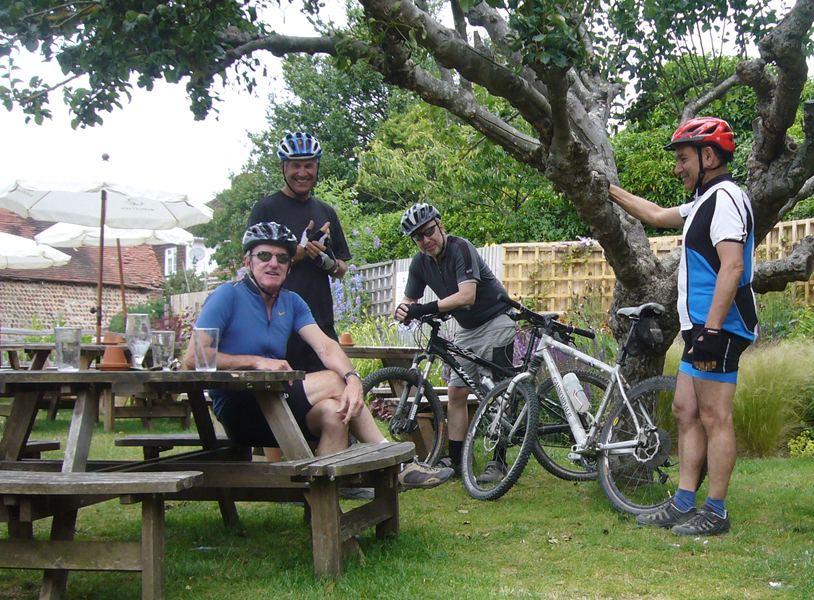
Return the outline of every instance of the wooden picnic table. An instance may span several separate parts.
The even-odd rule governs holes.
[[[2,341],[0,345],[0,352],[7,354],[9,366],[15,370],[21,370],[20,354],[27,354],[31,360],[26,370],[43,370],[48,359],[56,345],[52,342],[12,342]],[[80,370],[85,370],[102,357],[106,348],[104,344],[95,344],[83,343],[81,347],[80,362]]]
[[[177,394],[143,395],[130,397],[129,405],[116,405],[115,395],[110,389],[106,389],[100,399],[100,409],[104,416],[103,420],[105,431],[109,432],[114,430],[116,418],[139,418],[145,429],[151,429],[153,418],[180,418],[183,427],[188,428],[190,424],[190,409],[188,403],[178,400]],[[17,370],[23,369],[20,359],[20,354],[27,354],[31,359],[25,370],[43,370],[56,345],[52,342],[1,342],[0,351],[6,354],[11,368]],[[81,347],[80,362],[80,370],[86,370],[101,362],[108,344],[83,343]],[[53,420],[56,416],[58,409],[66,406],[66,402],[58,391],[42,401],[41,408],[48,410],[49,418]],[[130,359],[130,352],[126,345],[118,344],[124,348],[126,359]],[[8,408],[0,405],[0,416],[5,416]]]
[[[4,371],[0,373],[0,395],[13,397],[11,408],[0,442],[0,482],[5,470],[23,471],[56,470],[64,473],[131,473],[136,477],[152,473],[184,475],[202,473],[202,480],[178,490],[171,496],[179,499],[218,501],[226,523],[238,523],[234,501],[307,501],[310,510],[315,571],[318,576],[341,576],[343,545],[353,544],[355,534],[375,525],[378,537],[398,534],[397,466],[415,456],[412,443],[387,445],[359,444],[344,452],[315,458],[281,392],[289,381],[304,378],[303,372],[229,371],[104,371],[90,370],[71,373],[52,371]],[[88,461],[98,400],[104,389],[116,394],[186,393],[190,401],[202,450],[139,461]],[[252,390],[287,460],[282,463],[252,462],[246,450],[225,446],[217,438],[204,393],[205,389]],[[56,390],[76,395],[63,462],[23,460],[24,450],[35,420],[37,400],[44,393]],[[71,498],[61,503],[52,493],[38,505],[36,497],[27,499],[25,516],[15,509],[0,509],[0,520],[8,520],[10,538],[30,537],[30,521],[54,514],[52,533],[59,540],[73,540],[77,508],[89,502]],[[338,485],[373,486],[376,498],[368,504],[347,513],[340,511]],[[46,571],[42,597],[60,598],[68,572],[52,568]],[[138,479],[129,485],[144,484]]]
[[[395,366],[406,367],[410,367],[414,356],[422,350],[416,347],[363,346],[341,346],[348,358],[365,359],[377,359],[381,361],[383,367]]]

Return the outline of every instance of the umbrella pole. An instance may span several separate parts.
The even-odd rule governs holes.
[[[107,197],[105,189],[101,191],[101,197],[100,238],[99,257],[98,288],[97,293],[96,319],[97,321],[96,330],[97,344],[101,344],[102,310],[103,269],[104,253],[104,225],[106,217],[106,201]]]
[[[122,311],[126,323],[127,316],[127,312],[125,290],[123,271],[122,257],[120,239],[117,239],[117,245],[119,268],[120,280],[120,284],[122,303]]]

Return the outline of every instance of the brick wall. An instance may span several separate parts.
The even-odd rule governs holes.
[[[89,310],[97,304],[97,285],[7,280],[1,280],[0,285],[0,327],[31,328],[36,321],[45,327],[52,327],[60,318],[66,324],[91,329],[96,328],[96,315]],[[121,311],[121,292],[119,287],[107,286],[103,288],[103,313],[102,325],[105,329],[111,318]],[[128,306],[142,304],[160,297],[161,290],[148,290],[126,289],[126,299]]]

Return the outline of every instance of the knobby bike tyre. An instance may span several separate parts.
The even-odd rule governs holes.
[[[387,367],[374,372],[363,380],[363,391],[365,399],[384,436],[389,440],[398,442],[411,441],[415,443],[418,460],[433,465],[438,461],[445,445],[446,422],[441,404],[433,388],[414,371],[400,367]],[[400,425],[406,420],[408,414],[396,414],[402,390],[408,386],[410,397],[414,396],[420,378],[422,382],[422,394],[417,415],[418,427],[412,431],[399,430]],[[405,411],[409,408],[409,404],[405,404]]]
[[[537,387],[537,396],[539,405],[539,415],[537,433],[532,449],[535,458],[548,472],[564,480],[571,481],[585,481],[597,479],[596,456],[583,456],[576,460],[569,459],[569,455],[575,442],[570,426],[563,410],[552,379],[549,377]],[[593,372],[582,370],[573,370],[581,384],[591,405],[589,412],[594,414],[603,397],[608,385],[608,380]],[[588,422],[584,420],[583,425],[587,428]]]
[[[677,378],[670,376],[658,376],[642,381],[628,392],[628,398],[639,422],[643,441],[636,448],[601,451],[598,460],[599,481],[603,491],[615,509],[632,514],[646,513],[675,494],[678,487],[678,430],[672,411]],[[635,440],[638,434],[629,407],[620,402],[612,412],[603,429],[600,439],[602,445]],[[648,428],[642,419],[646,411],[656,429]]]
[[[474,498],[480,500],[494,500],[499,498],[514,485],[522,473],[530,456],[534,435],[533,424],[537,422],[539,406],[531,389],[525,382],[517,385],[510,397],[506,394],[511,380],[504,380],[495,386],[480,404],[470,424],[464,441],[462,467],[462,478],[467,492]],[[505,473],[504,477],[495,481],[479,481],[488,463],[496,461]]]

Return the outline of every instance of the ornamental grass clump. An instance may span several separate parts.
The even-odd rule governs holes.
[[[745,454],[761,457],[772,455],[785,446],[791,437],[800,431],[803,425],[803,414],[814,391],[814,354],[811,342],[783,342],[757,346],[744,353],[740,362],[738,383],[733,408],[733,416],[739,454]]]

